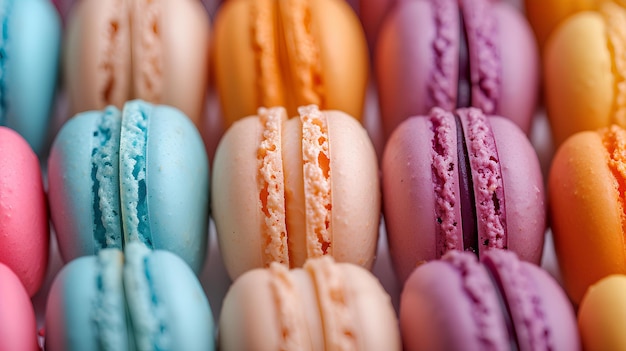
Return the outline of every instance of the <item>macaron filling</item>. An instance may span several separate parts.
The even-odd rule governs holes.
[[[133,60],[133,72],[134,96],[139,96],[148,101],[161,101],[161,94],[163,90],[163,58],[161,41],[160,37],[161,33],[159,19],[162,15],[161,1],[149,0],[139,0],[131,2],[133,7],[131,13],[133,30],[131,56]]]
[[[601,4],[600,12],[606,21],[607,43],[609,50],[612,54],[611,56],[612,62],[612,69],[614,80],[614,87],[613,114],[612,118],[614,123],[622,126],[626,126],[626,29],[623,24],[626,23],[626,12],[623,7],[611,2]]]
[[[328,135],[328,123],[325,115],[314,105],[298,108],[302,125],[302,150],[305,198],[307,257],[317,257],[328,254],[332,254],[332,239],[331,216],[332,205],[330,156],[330,147]]]
[[[491,261],[487,260],[483,261],[486,271],[494,286],[494,290],[497,296],[498,302],[500,305],[508,336],[510,346],[510,350],[519,350],[518,338],[517,336],[515,327],[513,323],[511,307],[508,303],[501,277],[498,273]]]
[[[463,13],[460,9],[458,12],[459,20],[459,47],[458,70],[458,77],[456,101],[456,107],[458,108],[471,106],[472,98],[471,75],[469,46],[467,33]]]
[[[259,200],[263,215],[261,232],[263,236],[263,258],[265,266],[269,266],[270,262],[277,262],[289,265],[289,251],[287,239],[286,214],[285,204],[284,177],[282,158],[282,123],[287,119],[284,108],[276,108],[270,109],[260,108],[258,114],[263,129],[260,143],[257,154],[257,161],[259,168],[257,178],[259,193]]]
[[[435,57],[434,62],[435,66],[428,82],[428,88],[429,96],[431,100],[430,105],[440,107],[451,111],[455,106],[455,94],[459,95],[458,91],[453,90],[456,83],[454,80],[456,67],[454,67],[455,56],[457,55],[455,43],[457,33],[455,33],[456,27],[452,25],[450,20],[458,10],[456,0],[451,0],[447,1],[430,1],[433,10],[435,25],[435,39],[432,43],[432,47]]]
[[[479,108],[487,114],[493,114],[497,112],[497,103],[500,97],[501,85],[500,79],[501,75],[501,60],[496,41],[498,37],[498,25],[492,9],[493,3],[487,0],[460,0],[459,2],[465,28],[468,46],[471,89],[471,106]]]
[[[125,253],[126,261],[124,267],[124,288],[130,314],[130,324],[134,333],[134,339],[137,350],[167,350],[174,346],[168,332],[166,309],[163,306],[153,285],[153,274],[159,274],[150,270],[150,256],[151,250],[138,242],[127,246]]]
[[[2,18],[0,40],[0,126],[4,126],[7,122],[7,118],[6,116],[8,108],[7,90],[6,83],[6,68],[8,57],[8,51],[7,46],[9,39],[9,22],[11,15],[14,0],[7,1],[4,1],[0,9],[0,17]]]
[[[437,254],[440,258],[445,252],[459,248],[464,244],[460,240],[463,232],[460,232],[459,223],[454,209],[457,199],[455,183],[456,174],[455,164],[459,163],[459,167],[464,167],[456,158],[461,155],[454,150],[460,147],[454,144],[454,134],[459,132],[452,123],[448,113],[438,108],[432,111],[429,118],[431,130],[433,134],[431,168],[436,202],[435,211],[437,223]],[[467,196],[467,192],[461,192],[461,209],[464,209],[463,195]],[[464,138],[457,136],[456,140],[462,142]],[[469,197],[467,201],[471,205]]]
[[[124,261],[121,251],[115,250],[103,250],[96,256],[97,274],[96,278],[97,292],[97,297],[94,302],[94,308],[92,313],[92,317],[96,332],[97,341],[101,350],[109,351],[120,350],[126,350],[128,345],[129,337],[127,326],[127,319],[126,306],[122,276]]]
[[[478,229],[476,221],[476,209],[474,189],[472,178],[472,174],[468,150],[460,116],[454,115],[457,137],[457,160],[459,176],[459,203],[461,207],[461,215],[463,239],[463,249],[478,254]]]
[[[513,349],[532,350],[543,350],[554,349],[553,331],[549,327],[547,320],[547,312],[539,293],[536,284],[525,265],[530,265],[517,259],[509,259],[512,254],[500,250],[496,250],[480,259],[489,273],[506,306],[503,310],[507,319],[507,325]]]
[[[120,141],[120,195],[123,218],[123,226],[126,242],[142,242],[149,248],[153,248],[150,226],[147,192],[147,152],[149,117],[153,109],[152,104],[146,104],[140,101],[125,103],[123,114]]]
[[[120,187],[119,180],[119,147],[121,116],[119,109],[110,106],[100,115],[95,124],[92,136],[91,171],[92,184],[94,229],[93,234],[95,253],[104,248],[123,248],[120,200],[118,195]]]

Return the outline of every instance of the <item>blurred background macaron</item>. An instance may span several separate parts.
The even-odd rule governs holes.
[[[18,276],[6,265],[0,263],[0,312],[0,350],[7,351],[13,350],[36,351],[40,350],[38,342],[36,319],[35,312],[28,293]]]

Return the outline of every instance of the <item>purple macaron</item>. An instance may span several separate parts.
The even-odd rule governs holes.
[[[419,0],[398,2],[384,20],[378,38],[375,61],[383,126],[387,137],[400,122],[410,116],[427,113],[432,107],[439,107],[449,110],[460,107],[479,107],[488,114],[501,115],[514,121],[525,133],[529,132],[537,101],[539,77],[538,52],[531,29],[524,17],[512,6],[505,2],[485,0]]]
[[[425,264],[414,270],[403,289],[400,305],[400,324],[405,350],[565,350],[576,351],[581,349],[574,311],[565,294],[553,278],[537,266],[519,260],[514,253],[501,250],[493,250],[480,257],[480,261],[470,253],[453,251],[445,255],[443,259]]]
[[[522,260],[540,263],[546,225],[546,210],[542,177],[537,155],[523,132],[509,120],[499,117],[488,117],[476,108],[459,109],[453,113],[435,107],[428,116],[412,117],[401,124],[391,136],[386,146],[382,161],[383,208],[392,261],[399,279],[403,283],[418,263],[439,258],[450,250],[472,251],[478,255],[491,249],[509,249],[517,253]]]

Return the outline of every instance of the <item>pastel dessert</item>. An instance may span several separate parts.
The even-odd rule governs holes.
[[[197,126],[201,125],[208,82],[210,21],[200,0],[84,0],[77,3],[68,19],[65,50],[65,83],[68,94],[70,115],[85,111],[102,109],[109,105],[121,108],[127,100],[141,99],[154,103],[170,105],[183,111]]]
[[[48,162],[49,199],[52,219],[56,231],[61,255],[66,262],[78,257],[96,254],[103,248],[122,248],[130,242],[141,242],[151,248],[169,250],[179,255],[198,273],[202,267],[206,253],[208,230],[209,175],[207,158],[200,134],[188,118],[179,110],[168,106],[151,104],[138,100],[125,103],[123,111],[111,106],[102,111],[94,111],[83,113],[67,121],[55,139]]]
[[[363,25],[369,47],[372,52],[376,48],[377,38],[384,19],[391,10],[398,2],[398,0],[359,0],[359,16]]]
[[[0,3],[0,19],[2,23],[2,34],[0,40],[0,126],[6,126],[15,130],[25,138],[37,154],[42,155],[47,144],[47,133],[55,97],[61,41],[61,25],[59,17],[52,4],[46,0],[7,0]]]
[[[549,36],[556,27],[569,17],[578,12],[595,9],[602,0],[525,0],[524,3],[527,17],[534,31],[540,47],[543,47]]]
[[[402,350],[396,316],[389,296],[374,276],[362,267],[346,263],[335,263],[332,258],[326,256],[308,260],[302,268],[290,270],[284,265],[274,262],[268,268],[251,270],[236,280],[227,293],[220,315],[219,330],[219,344],[221,350],[378,350]]]
[[[575,304],[579,304],[588,287],[599,280],[611,274],[626,274],[626,246],[624,241],[625,225],[624,198],[624,187],[626,176],[624,169],[626,150],[626,130],[614,124],[613,126],[595,131],[580,132],[567,139],[556,152],[551,166],[548,185],[552,232],[554,237],[555,248],[565,289]]]
[[[255,114],[258,107],[268,107],[285,106],[289,116],[297,114],[297,106],[315,104],[324,109],[340,110],[360,120],[362,116],[369,69],[367,46],[361,25],[350,6],[342,0],[230,0],[225,2],[217,13],[214,32],[214,61],[216,85],[220,99],[224,126],[228,127],[238,119]]]
[[[621,328],[626,320],[626,276],[616,274],[607,277],[590,286],[583,298],[578,311],[578,324],[584,349],[588,351],[603,350],[620,350],[626,348],[626,336]]]
[[[626,20],[626,9],[612,2],[602,3],[598,12],[587,11],[572,16],[555,30],[545,46],[544,67],[546,107],[554,141],[558,146],[568,137],[582,130],[593,130],[615,124],[626,127],[626,91],[622,83],[626,74],[626,61],[622,60],[626,52],[624,42],[626,35],[624,24]]]
[[[481,256],[479,261],[472,253],[451,251],[440,260],[430,262],[415,269],[409,278],[402,292],[400,304],[400,326],[405,350],[518,350],[522,351],[541,350],[581,350],[580,341],[574,311],[562,289],[547,272],[532,264],[519,260],[514,253],[501,250],[492,250]]]
[[[103,249],[95,256],[81,257],[67,264],[54,280],[48,299],[45,318],[45,346],[48,351],[153,350],[214,350],[215,345],[213,320],[208,301],[198,280],[187,264],[177,256],[167,251],[152,251],[142,244],[134,242],[125,247],[124,253],[117,249]]]
[[[11,351],[15,350],[34,351],[40,351],[37,338],[37,327],[34,309],[28,293],[20,280],[14,272],[4,264],[0,263],[0,312],[0,351]]]
[[[520,12],[507,2],[483,0],[422,0],[399,2],[387,16],[382,26],[377,43],[375,65],[377,78],[383,129],[387,138],[402,121],[411,116],[425,114],[433,107],[440,107],[450,111],[460,107],[478,107],[488,114],[500,115],[510,119],[528,134],[537,103],[539,76],[539,59],[537,47],[530,27]]]
[[[521,259],[538,264],[542,256],[546,218],[546,208],[542,174],[536,153],[523,132],[509,120],[499,117],[487,116],[476,108],[460,109],[453,113],[435,107],[429,115],[409,118],[396,129],[387,143],[382,160],[383,209],[391,257],[399,280],[403,283],[418,264],[440,258],[448,251],[457,250],[471,251],[479,256],[493,249],[508,249],[517,253]]]
[[[226,269],[233,280],[252,268],[268,267],[274,261],[293,267],[301,267],[308,258],[330,255],[340,262],[351,262],[370,269],[373,264],[378,236],[380,213],[380,194],[376,154],[365,129],[353,118],[340,111],[320,111],[315,104],[299,108],[298,116],[287,120],[285,108],[259,108],[257,116],[251,116],[238,121],[226,132],[216,151],[212,182],[212,213],[216,225],[218,240]]]
[[[28,295],[33,296],[39,289],[43,282],[48,264],[49,240],[48,210],[44,191],[42,175],[38,158],[25,139],[14,131],[5,127],[0,127],[0,263],[6,265],[17,275],[27,291]]]

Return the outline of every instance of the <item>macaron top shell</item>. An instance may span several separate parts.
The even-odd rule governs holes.
[[[19,278],[31,297],[35,294],[43,282],[48,265],[49,243],[49,235],[48,212],[39,160],[25,139],[16,132],[5,127],[0,127],[0,262],[8,266]]]
[[[218,12],[215,25],[215,70],[217,87],[220,97],[224,125],[228,127],[236,120],[256,113],[258,107],[285,106],[289,116],[297,114],[297,106],[315,104],[324,109],[337,109],[361,119],[369,68],[367,47],[361,25],[353,11],[345,1],[327,0],[290,0],[286,1],[268,0],[236,0],[225,2]]]
[[[11,269],[0,262],[0,309],[3,313],[0,313],[0,351],[10,351],[14,350],[35,351],[39,350],[37,338],[37,327],[34,310],[29,296],[20,279],[13,273]]]
[[[126,243],[140,241],[150,247],[170,250],[179,255],[197,272],[202,268],[206,251],[208,224],[208,161],[200,135],[188,118],[178,110],[167,106],[153,106],[138,100],[126,104],[122,114],[113,106],[102,112],[86,112],[68,121],[57,136],[48,160],[49,178],[49,197],[53,222],[56,228],[61,256],[67,261],[80,256],[97,253],[100,249],[110,247],[122,248]]]
[[[568,138],[555,154],[550,172],[548,185],[550,200],[550,208],[556,252],[566,291],[575,304],[579,304],[588,287],[602,278],[611,274],[626,273],[626,245],[624,241],[624,212],[623,183],[626,178],[624,171],[624,151],[626,147],[626,130],[614,125],[609,128],[578,133]]]
[[[266,269],[253,269],[236,280],[227,293],[221,313],[220,326],[220,348],[231,350],[245,350],[253,348],[259,350],[291,349],[306,350],[343,350],[347,349],[368,350],[399,350],[401,346],[395,315],[388,296],[378,281],[366,270],[353,264],[335,263],[330,256],[307,260],[303,268],[289,271],[287,267],[275,262]]]
[[[295,267],[301,266],[307,258],[330,254],[339,261],[352,262],[368,267],[372,266],[377,239],[380,205],[376,156],[366,132],[356,120],[339,111],[320,111],[315,105],[299,109],[299,117],[287,120],[284,108],[259,109],[259,115],[242,119],[236,123],[226,132],[217,150],[214,165],[212,204],[220,245],[227,270],[233,279],[251,268],[268,266],[270,262],[277,261]]]
[[[3,31],[0,46],[2,53],[0,60],[0,90],[2,94],[0,101],[0,125],[14,129],[26,139],[36,153],[42,154],[47,144],[48,127],[54,101],[61,44],[61,24],[59,16],[51,2],[39,0],[4,1],[0,7],[0,17],[2,21]]]
[[[90,0],[77,3],[68,21],[65,63],[65,77],[70,103],[70,114],[99,109],[113,104],[120,109],[127,100],[138,98],[179,108],[199,126],[201,122],[208,79],[210,26],[208,15],[199,0],[163,0],[155,1],[133,0]]]

